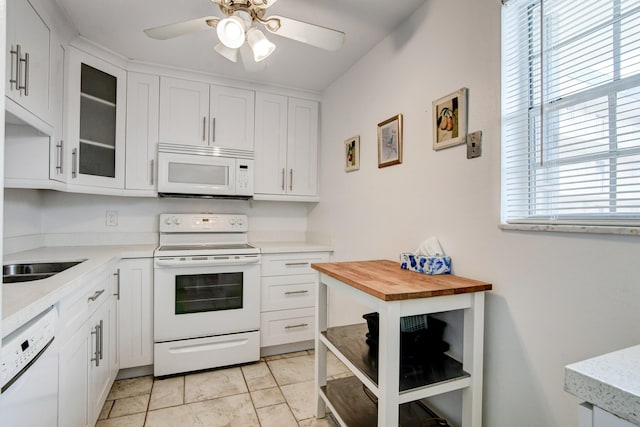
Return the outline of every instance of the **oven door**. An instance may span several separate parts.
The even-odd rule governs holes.
[[[231,196],[236,194],[235,184],[236,180],[236,159],[206,155],[168,153],[158,152],[158,193],[212,195],[220,195]]]
[[[254,262],[232,265],[206,265],[211,262],[185,258],[156,258],[154,273],[154,334],[155,342],[160,342],[259,330],[260,318],[260,293],[259,270],[260,255],[255,255]]]

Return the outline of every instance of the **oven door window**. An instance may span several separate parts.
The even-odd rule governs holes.
[[[203,312],[208,312],[235,309],[241,309],[243,306],[243,272],[235,272],[233,273],[198,274],[192,275],[177,275],[175,279],[175,315]]]

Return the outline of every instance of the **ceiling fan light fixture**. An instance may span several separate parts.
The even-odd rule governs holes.
[[[262,61],[272,54],[276,47],[275,44],[268,40],[264,34],[259,29],[255,28],[250,28],[247,34],[247,40],[253,52],[255,62],[259,62]]]
[[[218,43],[214,48],[215,51],[227,59],[235,63],[237,62],[238,53],[238,49],[236,48],[230,48],[225,45],[221,43]]]
[[[238,16],[234,15],[221,20],[217,25],[216,30],[220,42],[229,48],[239,48],[245,42],[246,25],[244,20]]]

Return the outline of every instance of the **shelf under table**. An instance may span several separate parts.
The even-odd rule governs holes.
[[[449,356],[442,354],[409,363],[401,363],[400,370],[400,392],[406,391],[442,382],[448,381],[471,376],[462,369],[462,364]],[[375,354],[371,354],[369,347],[365,341],[368,329],[366,324],[351,325],[329,328],[321,334],[345,357],[373,382],[378,384],[378,372]]]
[[[329,381],[326,386],[321,387],[321,392],[345,424],[350,427],[378,427],[377,413],[378,409],[373,396],[369,396],[364,390],[362,383],[355,377],[351,376]],[[422,402],[417,401],[399,405],[399,427],[420,427],[446,426],[450,425],[441,419]]]

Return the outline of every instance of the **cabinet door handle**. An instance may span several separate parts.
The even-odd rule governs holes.
[[[112,274],[117,277],[116,286],[116,293],[114,294],[117,298],[117,300],[120,300],[120,269],[116,269],[118,270],[114,273]]]
[[[292,191],[293,191],[293,169],[290,169],[290,175],[289,190]]]
[[[60,140],[59,144],[56,144],[56,150],[57,156],[56,169],[61,175],[63,172],[63,147],[64,141]]]
[[[99,332],[100,330],[99,337],[99,342],[100,346],[99,355],[99,359],[102,360],[103,358],[103,343],[104,337],[103,339],[104,334],[103,321],[101,318],[99,325]]]
[[[19,85],[19,67],[20,49],[20,45],[16,45],[16,48],[10,50],[11,59],[10,78],[9,83],[10,81],[10,88],[13,89],[15,84],[16,90]],[[16,59],[14,63],[14,54]]]
[[[285,168],[282,168],[282,185],[281,187],[283,192],[285,189]]]
[[[308,323],[300,323],[302,324],[289,325],[285,326],[285,329],[288,329],[301,328],[309,326]]]
[[[215,143],[216,137],[216,120],[214,116],[212,119],[211,132],[212,138],[211,136],[212,143]]]
[[[292,295],[305,294],[309,293],[309,290],[301,290],[297,291],[288,291],[283,294],[287,295]]]
[[[105,291],[103,288],[102,290],[96,291],[93,296],[88,297],[88,301],[91,302],[96,301]]]
[[[90,359],[92,362],[95,361],[95,366],[98,367],[99,365],[100,358],[99,341],[100,325],[95,325],[91,333],[91,335],[95,335],[96,339],[95,340],[95,350],[94,355],[95,356]]]
[[[206,142],[206,128],[207,120],[206,116],[204,117],[203,118],[203,123],[202,140],[204,142]]]
[[[18,86],[18,90],[24,90],[24,95],[27,96],[29,95],[29,74],[30,76],[29,68],[30,58],[29,53],[25,53],[24,58],[19,58],[19,62],[24,62],[24,80],[22,86],[20,83]],[[18,69],[20,68],[19,66]]]
[[[72,178],[76,178],[77,176],[77,148],[73,148],[72,151]]]
[[[150,185],[154,186],[154,160],[153,158],[150,162]]]

